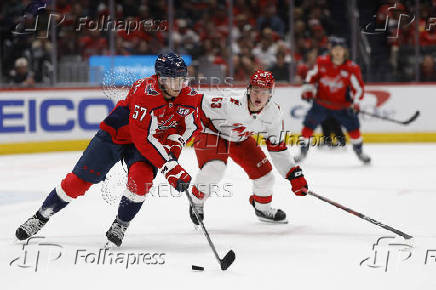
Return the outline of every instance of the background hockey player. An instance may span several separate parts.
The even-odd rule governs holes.
[[[178,163],[177,159],[183,146],[201,126],[199,122],[197,108],[200,104],[202,95],[197,94],[194,90],[185,86],[187,78],[187,68],[182,58],[173,53],[158,56],[155,65],[156,75],[136,81],[131,88],[126,98],[118,102],[115,108],[100,125],[100,129],[91,141],[72,171],[52,190],[36,213],[17,229],[16,234],[17,239],[23,240],[37,233],[47,222],[52,215],[58,212],[79,196],[84,195],[91,185],[96,184],[103,180],[108,172],[118,161],[122,160],[128,165],[128,182],[127,187],[118,209],[118,214],[106,235],[109,240],[118,246],[121,245],[125,230],[140,208],[159,168],[173,187],[179,191],[184,191],[189,185],[191,177]]]
[[[255,140],[251,135],[260,132],[267,140],[267,147],[274,165],[281,175],[290,181],[293,192],[297,195],[306,195],[302,190],[308,186],[300,167],[295,165],[284,141],[285,134],[283,121],[279,105],[271,100],[274,83],[274,79],[270,71],[257,70],[251,77],[247,93],[237,97],[204,97],[200,115],[205,130],[195,138],[194,146],[200,170],[196,176],[192,192],[194,204],[200,214],[200,218],[204,218],[203,204],[210,194],[210,185],[219,183],[225,172],[228,158],[230,157],[242,168],[253,182],[252,194],[249,202],[254,206],[256,215],[260,220],[277,223],[286,223],[286,215],[282,210],[271,207],[274,179],[271,163]],[[191,221],[198,225],[198,221],[190,208]]]
[[[330,42],[331,47],[330,54],[318,57],[317,62],[313,69],[307,73],[306,80],[302,92],[302,99],[307,100],[313,100],[313,104],[305,117],[303,124],[302,135],[304,139],[304,143],[301,147],[301,154],[295,157],[295,161],[300,162],[306,158],[310,145],[310,140],[316,127],[324,120],[329,117],[335,118],[341,125],[345,127],[350,138],[354,151],[360,160],[365,163],[370,163],[370,157],[363,153],[362,147],[363,143],[360,131],[360,125],[358,117],[361,102],[364,95],[364,86],[359,66],[347,59],[348,55],[345,38],[331,37]]]
[[[329,117],[324,120],[321,124],[322,134],[324,138],[322,144],[328,146],[333,149],[333,148],[337,148],[339,146],[345,146],[346,144],[346,140],[344,132],[343,132],[340,124],[335,118],[331,117]]]

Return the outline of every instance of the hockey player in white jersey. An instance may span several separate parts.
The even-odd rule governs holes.
[[[284,124],[279,105],[271,100],[274,83],[274,79],[270,71],[257,70],[251,77],[246,93],[237,97],[204,97],[202,102],[201,119],[205,130],[195,138],[194,147],[198,161],[199,171],[195,179],[191,194],[193,199],[194,205],[198,211],[200,218],[204,219],[204,202],[210,195],[210,185],[219,183],[224,175],[228,158],[229,156],[242,168],[253,182],[252,194],[249,199],[255,210],[256,216],[262,221],[277,223],[287,223],[286,213],[271,206],[273,192],[274,176],[272,172],[272,165],[256,141],[251,135],[259,133],[266,139],[267,148],[273,163],[280,175],[289,180],[293,191],[297,195],[302,196],[307,195],[303,189],[308,185],[300,167],[295,165],[284,141],[285,137]],[[190,215],[194,225],[199,223],[190,207]]]

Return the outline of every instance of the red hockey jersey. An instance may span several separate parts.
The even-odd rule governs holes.
[[[317,87],[316,100],[319,104],[327,108],[337,110],[347,108],[353,103],[359,102],[363,99],[364,91],[364,85],[361,74],[360,67],[352,61],[348,60],[341,65],[337,66],[331,60],[330,55],[324,55],[318,57],[316,65],[307,73],[306,82],[313,84]]]
[[[138,80],[134,83],[125,99],[119,101],[111,113],[100,124],[100,128],[110,134],[114,143],[119,144],[125,144],[134,143],[136,147],[144,157],[148,159],[155,167],[161,168],[165,162],[169,161],[171,157],[165,149],[166,140],[171,135],[180,135],[185,143],[189,141],[197,132],[201,131],[201,124],[199,120],[198,113],[203,95],[198,93],[190,87],[184,87],[179,95],[171,100],[165,99],[159,87],[156,74],[154,76]]]

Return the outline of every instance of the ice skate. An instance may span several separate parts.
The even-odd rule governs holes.
[[[258,218],[260,221],[270,223],[280,224],[284,224],[288,223],[286,216],[286,214],[283,210],[279,209],[273,208],[270,206],[265,206],[265,208],[261,209],[260,208],[256,208],[255,203],[253,196],[250,196],[250,203],[255,209],[255,214]]]
[[[48,219],[44,218],[39,212],[36,213],[17,229],[15,234],[18,239],[21,240],[25,240],[34,235],[47,223]]]
[[[118,216],[114,221],[110,228],[106,233],[106,236],[108,240],[108,242],[105,247],[110,247],[111,243],[119,247],[121,246],[124,236],[124,234],[128,227],[128,223],[123,223],[120,219],[119,221]]]
[[[365,164],[365,165],[369,165],[371,161],[371,159],[368,155],[364,153],[362,148],[362,144],[356,144],[358,145],[353,145],[353,150],[357,156],[359,160]]]
[[[280,224],[284,224],[288,223],[285,212],[280,209],[270,208],[266,210],[261,210],[255,209],[255,213],[259,220],[263,222],[274,223]]]

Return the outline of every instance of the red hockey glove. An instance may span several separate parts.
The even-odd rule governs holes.
[[[358,113],[359,113],[360,109],[360,107],[359,103],[354,103],[351,105],[351,109],[352,107],[353,112]]]
[[[182,148],[185,146],[185,141],[180,134],[172,134],[167,137],[168,138],[164,141],[165,143],[164,147],[169,155],[178,160],[179,157],[181,153]]]
[[[298,166],[291,168],[286,177],[290,182],[292,186],[292,191],[298,196],[303,196],[307,195],[306,190],[308,189],[307,181],[304,177],[302,170],[299,166]]]
[[[302,87],[302,91],[301,98],[306,101],[310,101],[311,100],[315,97],[314,94],[315,89],[313,85],[311,84],[304,84]]]
[[[177,191],[182,192],[188,189],[191,181],[191,176],[179,165],[177,161],[173,160],[169,160],[171,161],[166,162],[162,168],[161,172],[162,172],[168,181],[170,185],[174,187]]]

